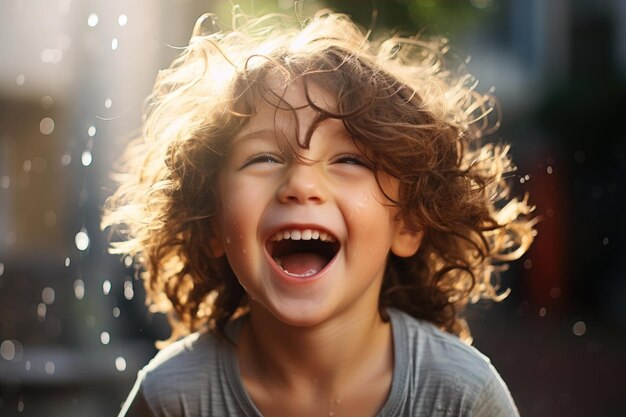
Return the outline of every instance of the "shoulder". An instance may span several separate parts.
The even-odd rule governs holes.
[[[394,335],[394,340],[401,344],[400,347],[406,356],[404,360],[407,371],[408,382],[418,394],[434,400],[437,407],[445,403],[463,415],[475,415],[471,411],[484,407],[487,400],[491,401],[489,409],[496,405],[508,410],[508,414],[485,414],[489,415],[516,415],[515,407],[508,390],[489,358],[473,347],[463,342],[457,337],[441,330],[429,322],[417,319],[401,311],[389,309],[394,331],[402,334]]]
[[[489,359],[473,347],[463,342],[457,337],[441,330],[431,323],[426,321],[417,319],[401,311],[393,309],[390,313],[394,329],[405,333],[403,338],[406,343],[405,349],[407,349],[411,358],[424,368],[443,371],[456,371],[465,374],[472,375],[472,379],[485,379],[491,372],[492,365]]]
[[[215,371],[214,365],[217,361],[217,351],[219,342],[213,335],[205,333],[194,333],[164,348],[138,373],[141,380],[142,393],[149,404],[162,403],[178,399],[180,392],[192,397],[202,389],[206,389],[211,379],[211,370]]]

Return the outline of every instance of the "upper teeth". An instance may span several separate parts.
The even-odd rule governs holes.
[[[335,238],[327,233],[316,230],[309,229],[301,230],[293,229],[295,230],[286,230],[275,233],[270,239],[272,241],[280,241],[284,239],[299,240],[320,240],[328,242],[334,242]]]

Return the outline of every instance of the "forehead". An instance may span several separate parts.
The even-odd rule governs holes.
[[[296,133],[298,142],[302,145],[307,142],[307,135],[312,127],[317,128],[316,121],[326,112],[336,114],[338,106],[335,97],[327,90],[316,83],[306,82],[300,79],[288,80],[278,77],[268,77],[260,93],[250,118],[241,130],[234,138],[236,142],[258,132],[273,132],[281,136],[291,137]],[[347,133],[341,120],[326,117],[319,125],[325,129],[330,129]]]

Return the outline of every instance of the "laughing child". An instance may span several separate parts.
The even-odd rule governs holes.
[[[103,225],[116,227],[127,239],[114,244],[114,252],[131,254],[141,266],[152,310],[167,312],[174,331],[169,343],[142,371],[119,416],[357,416],[518,416],[508,390],[489,360],[469,345],[469,331],[461,315],[469,301],[499,298],[496,276],[506,262],[518,258],[532,242],[533,226],[526,200],[510,199],[505,177],[513,168],[504,146],[480,142],[491,127],[492,97],[476,92],[469,76],[447,69],[442,57],[446,42],[418,37],[395,37],[374,41],[344,15],[323,11],[304,23],[273,15],[257,19],[236,15],[234,30],[205,33],[211,15],[202,17],[187,48],[169,69],[160,72],[149,100],[142,136],[129,147],[121,186],[108,202]]]

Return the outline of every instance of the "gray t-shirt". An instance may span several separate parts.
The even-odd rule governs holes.
[[[391,390],[385,403],[376,417],[478,416],[483,417],[501,417],[520,416],[507,388],[488,358],[456,337],[441,331],[428,322],[418,320],[396,309],[389,309],[394,345],[394,366]],[[195,333],[169,346],[157,354],[151,362],[139,372],[137,381],[118,417],[235,417],[263,417],[244,389],[234,347],[209,334]],[[227,333],[236,342],[243,318],[228,325]]]

